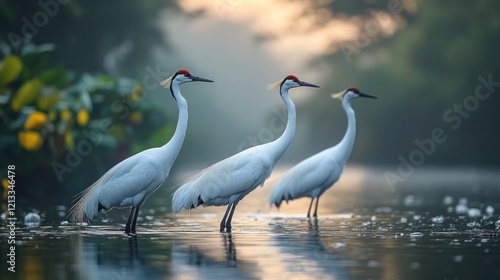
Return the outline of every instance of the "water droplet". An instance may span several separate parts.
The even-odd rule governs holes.
[[[377,218],[374,214],[373,217],[372,215],[370,220],[373,222],[375,222]]]
[[[453,204],[453,200],[454,201],[453,197],[449,196],[445,196],[443,200],[443,202],[445,205],[449,205]]]
[[[24,222],[25,226],[30,227],[37,227],[40,225],[41,219],[40,215],[36,213],[28,213],[24,218]]]
[[[458,202],[459,205],[462,205],[467,206],[468,202],[467,198],[460,198]]]
[[[346,246],[346,244],[345,243],[337,242],[336,244],[335,242],[334,248],[342,248]]]
[[[420,237],[424,236],[424,234],[420,232],[412,232],[414,233],[410,233],[410,237]]]
[[[489,216],[493,215],[494,212],[494,208],[491,206],[489,206],[486,208],[486,212]]]
[[[433,223],[443,223],[444,219],[444,217],[442,216],[435,216],[437,217],[432,217],[432,219],[431,219]]]
[[[67,210],[67,206],[63,205],[58,205],[55,207],[57,211],[65,211]]]
[[[457,262],[462,262],[463,260],[463,256],[461,255],[458,255],[454,256],[454,261]]]
[[[413,195],[409,195],[405,197],[403,203],[406,206],[414,206],[416,204],[416,200],[414,196]]]
[[[381,213],[388,214],[392,213],[392,208],[387,206],[383,207],[379,207],[375,209],[375,213]]]
[[[457,204],[455,208],[455,212],[458,214],[463,214],[467,213],[469,209],[468,208],[467,206],[462,204]]]
[[[402,217],[400,220],[401,223],[407,223],[407,218],[406,217]]]
[[[481,216],[481,211],[479,209],[475,208],[470,208],[467,213],[470,218],[476,218]]]
[[[481,225],[481,224],[475,221],[472,222],[468,223],[467,222],[467,227],[473,228],[478,227],[482,226]]]

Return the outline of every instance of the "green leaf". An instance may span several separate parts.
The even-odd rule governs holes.
[[[19,75],[22,69],[22,63],[18,56],[13,55],[9,55],[7,56],[6,56],[1,64],[0,69],[0,87],[2,87],[8,84],[16,79]]]
[[[36,103],[38,108],[43,111],[47,111],[52,108],[55,107],[61,98],[61,92],[57,91],[54,90],[47,94],[43,94],[38,98]]]
[[[17,113],[23,106],[30,105],[34,103],[38,97],[41,91],[43,84],[39,79],[32,79],[23,84],[14,97],[12,101],[12,109]]]
[[[68,83],[69,80],[67,75],[64,69],[59,67],[47,70],[41,73],[39,77],[44,83],[48,85],[52,85],[60,89],[64,88]]]

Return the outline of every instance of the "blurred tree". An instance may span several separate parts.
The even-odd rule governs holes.
[[[159,45],[165,46],[164,37],[158,28],[156,20],[158,12],[167,6],[175,8],[174,1],[149,0],[145,1],[122,1],[114,0],[108,1],[52,0],[27,2],[23,1],[0,1],[0,40],[9,45],[17,54],[26,42],[41,44],[48,42],[54,43],[58,49],[47,57],[52,61],[60,61],[69,69],[94,72],[107,72],[111,74],[125,76],[141,76],[139,65],[148,65],[152,48]]]
[[[389,40],[376,42],[352,55],[348,61],[342,51],[326,58],[335,67],[334,78],[329,87],[336,91],[351,85],[356,85],[367,92],[381,97],[375,104],[355,104],[359,118],[358,125],[360,134],[352,158],[354,162],[362,158],[364,163],[399,164],[398,156],[408,157],[411,152],[420,149],[415,140],[429,139],[434,128],[442,128],[447,138],[444,143],[436,143],[431,153],[425,155],[425,164],[464,165],[499,165],[500,151],[499,143],[500,133],[497,122],[500,114],[496,108],[499,100],[498,93],[500,87],[496,86],[486,100],[480,100],[475,97],[476,87],[489,79],[500,83],[500,66],[495,58],[500,46],[500,3],[492,0],[462,1],[456,2],[418,1],[418,13],[408,27]],[[325,127],[328,135],[342,135],[345,126],[336,123],[334,128],[329,120],[344,120],[340,105],[329,110],[331,103],[325,103],[322,97],[310,103],[313,122],[319,127]],[[320,145],[327,146],[335,141],[325,138]],[[314,112],[327,112],[331,116],[320,115]],[[483,86],[483,95],[489,91]],[[366,61],[376,61],[367,65]]]
[[[165,137],[172,133],[171,125],[163,113],[142,97],[142,87],[134,80],[104,75],[93,75],[67,71],[60,67],[50,65],[46,57],[47,51],[53,49],[51,45],[38,46],[26,45],[19,55],[12,54],[3,58],[0,67],[0,166],[16,165],[16,194],[23,194],[19,198],[31,198],[36,201],[41,197],[67,193],[75,194],[96,180],[96,176],[136,151],[158,145],[148,140],[153,131],[162,131]],[[0,178],[6,178],[6,168],[0,170]]]

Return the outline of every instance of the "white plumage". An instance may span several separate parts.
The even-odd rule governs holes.
[[[353,147],[356,133],[356,126],[355,113],[350,104],[351,100],[360,97],[376,98],[377,97],[362,93],[356,88],[350,88],[338,94],[334,94],[333,97],[342,99],[342,104],[348,118],[348,127],[346,133],[341,141],[333,147],[324,150],[304,160],[293,167],[280,179],[273,189],[270,198],[270,204],[279,208],[282,202],[292,200],[303,197],[311,197],[311,202],[308,210],[307,217],[310,217],[310,212],[314,200],[316,197],[316,204],[313,216],[317,218],[317,209],[320,196],[336,182],[339,180]]]
[[[110,210],[114,208],[132,207],[125,229],[125,233],[135,233],[136,222],[139,209],[149,195],[159,188],[167,176],[181,148],[186,133],[188,114],[187,102],[180,93],[180,85],[193,81],[212,82],[213,81],[191,75],[187,70],[180,70],[161,84],[169,88],[179,108],[179,116],[176,130],[170,141],[161,147],[153,148],[138,153],[124,160],[113,167],[94,183],[80,194],[78,201],[71,209],[69,215],[69,220],[73,222],[82,222],[91,219],[103,210]]]
[[[220,226],[220,231],[231,232],[231,221],[237,203],[258,186],[263,185],[265,180],[269,177],[276,163],[284,153],[292,140],[295,132],[295,107],[288,95],[288,89],[296,87],[305,86],[314,87],[318,86],[301,81],[294,75],[290,75],[274,84],[273,87],[279,86],[281,96],[288,109],[288,117],[286,129],[278,139],[272,142],[252,147],[212,165],[205,169],[182,185],[173,195],[172,206],[173,213],[178,213],[182,208],[189,209],[195,208],[201,205],[208,206],[228,206]]]

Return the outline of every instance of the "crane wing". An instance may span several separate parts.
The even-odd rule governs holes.
[[[187,209],[196,207],[201,204],[210,205],[224,205],[235,202],[243,197],[265,181],[270,175],[274,165],[269,157],[255,149],[248,149],[223,160],[208,167],[182,185],[174,194],[172,205],[174,212],[178,212],[183,207]]]
[[[100,208],[110,209],[113,207],[123,207],[130,206],[142,200],[146,194],[148,188],[157,188],[165,178],[162,177],[164,173],[159,164],[154,160],[147,156],[138,156],[140,153],[119,163],[112,168],[93,184],[82,192],[77,203],[70,209],[70,220],[77,221],[83,221],[87,219],[91,219],[98,214]]]
[[[106,177],[106,180],[101,185],[97,191],[100,203],[106,208],[117,207],[124,207],[136,205],[143,199],[149,189],[153,190],[163,182],[164,178],[160,178],[158,175],[158,171],[160,167],[152,162],[145,160],[139,160],[137,163],[131,166],[116,166],[108,172],[114,172]]]
[[[280,205],[283,199],[287,201],[306,196],[311,197],[317,195],[316,192],[321,192],[324,188],[328,188],[339,179],[341,171],[336,161],[333,161],[326,156],[326,150],[306,159],[296,165],[288,171],[285,174],[275,186],[272,191],[270,200],[271,204]]]

